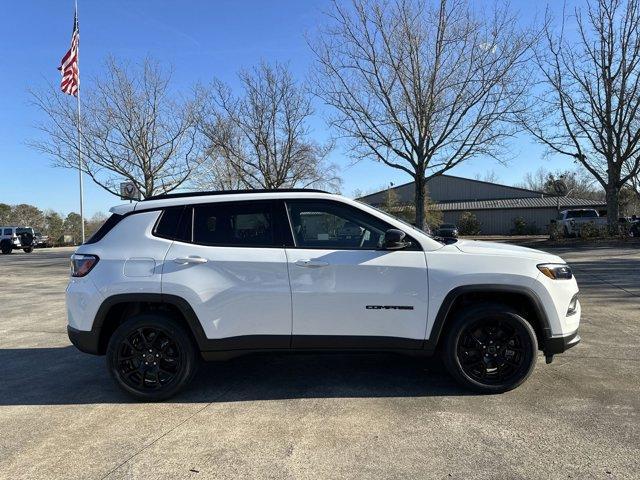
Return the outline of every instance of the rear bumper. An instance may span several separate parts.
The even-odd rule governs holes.
[[[546,356],[562,353],[578,344],[581,340],[577,330],[575,332],[569,335],[560,337],[551,337],[545,340],[544,348],[543,350]]]
[[[99,330],[84,331],[78,330],[70,326],[67,326],[67,330],[68,336],[72,344],[81,351],[90,354],[99,355]]]

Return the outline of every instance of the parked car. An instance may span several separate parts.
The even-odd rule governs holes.
[[[0,226],[0,250],[2,254],[9,254],[14,250],[21,249],[26,253],[30,253],[33,251],[34,243],[34,232],[32,228],[28,227],[4,226]]]
[[[458,238],[459,233],[456,225],[452,224],[441,224],[435,232],[435,236],[443,238]]]
[[[174,395],[192,380],[199,359],[218,360],[252,352],[349,351],[391,351],[417,356],[441,355],[448,370],[463,386],[484,393],[505,392],[523,383],[534,370],[539,349],[548,359],[579,343],[578,329],[581,313],[577,284],[570,268],[560,257],[532,249],[503,244],[461,240],[448,246],[413,227],[377,209],[344,197],[310,189],[276,191],[213,192],[208,194],[169,194],[111,208],[112,215],[98,231],[72,255],[71,277],[66,293],[69,338],[76,347],[91,354],[106,355],[108,371],[121,389],[144,400],[160,400]],[[357,243],[343,235],[344,229],[355,232],[353,224],[362,232]]]
[[[37,248],[47,248],[52,247],[52,243],[50,238],[48,235],[44,235],[39,232],[35,232],[34,237],[34,247]]]
[[[607,223],[607,217],[600,217],[597,210],[593,209],[573,209],[562,211],[558,220],[559,226],[566,237],[577,236],[580,234],[580,230],[583,225],[590,223],[597,227],[604,227]]]
[[[636,220],[632,222],[630,227],[629,228],[629,236],[634,237],[640,237],[640,220]]]

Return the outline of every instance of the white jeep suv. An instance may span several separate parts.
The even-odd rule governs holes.
[[[578,287],[569,267],[557,256],[522,247],[463,240],[445,246],[418,229],[365,204],[336,195],[310,190],[282,190],[170,194],[112,208],[112,215],[101,229],[72,255],[72,275],[67,289],[68,335],[80,351],[107,356],[108,369],[118,385],[133,396],[149,400],[165,399],[183,388],[193,376],[199,356],[210,361],[252,352],[277,351],[390,351],[425,356],[439,353],[453,376],[466,387],[489,393],[508,391],[523,383],[533,370],[540,349],[550,363],[552,357],[579,342],[580,303],[577,298]]]

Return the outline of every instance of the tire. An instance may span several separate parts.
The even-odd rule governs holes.
[[[33,249],[33,247],[28,247],[23,249],[23,251],[26,253],[32,253]]]
[[[5,241],[0,244],[0,250],[2,254],[8,254],[12,253],[12,245],[8,242]]]
[[[131,317],[118,327],[109,340],[106,354],[108,370],[114,381],[122,390],[138,399],[148,401],[158,401],[166,399],[176,394],[188,384],[195,374],[198,362],[197,350],[190,335],[180,323],[160,313],[143,313]]]
[[[455,318],[445,339],[443,361],[448,371],[462,386],[480,393],[501,393],[514,389],[526,381],[533,371],[536,363],[538,346],[536,336],[531,324],[510,307],[499,304],[484,304],[459,313]]]

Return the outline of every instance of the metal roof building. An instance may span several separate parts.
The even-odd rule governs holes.
[[[532,231],[547,232],[550,221],[558,217],[558,203],[560,210],[575,208],[587,208],[604,209],[605,202],[594,200],[566,197],[557,197],[533,190],[443,174],[427,180],[427,190],[432,202],[436,203],[435,207],[443,212],[443,222],[457,224],[461,213],[472,212],[481,224],[481,233],[504,235],[512,233],[515,218],[523,218]],[[404,204],[412,204],[414,200],[414,182],[392,187],[395,192],[398,202]],[[389,190],[383,190],[372,194],[361,197],[360,200],[375,206],[383,205]]]

